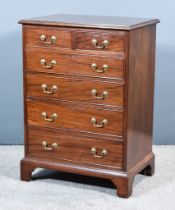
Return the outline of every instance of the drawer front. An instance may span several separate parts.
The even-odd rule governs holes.
[[[123,147],[121,143],[116,142],[108,140],[93,139],[85,137],[82,137],[70,134],[64,134],[59,132],[54,133],[49,131],[33,129],[29,129],[28,136],[28,149],[29,155],[32,155],[52,159],[60,159],[69,160],[77,162],[108,166],[112,167],[117,167],[122,168]]]
[[[71,129],[79,131],[107,135],[111,135],[122,136],[123,132],[123,112],[119,112],[111,110],[96,109],[92,107],[85,106],[81,106],[77,104],[73,103],[69,104],[61,102],[54,103],[50,103],[31,101],[27,101],[27,108],[28,124],[35,126],[41,126],[53,128],[64,128]]]
[[[122,56],[109,57],[103,56],[98,56],[87,54],[66,53],[64,54],[58,51],[43,49],[29,49],[25,51],[25,60],[24,65],[26,70],[33,71],[49,73],[62,74],[67,74],[83,76],[100,77],[118,78],[121,79],[124,77],[124,57]]]
[[[76,33],[76,48],[79,49],[90,50],[107,51],[124,52],[126,51],[125,46],[126,46],[125,41],[126,43],[126,36],[125,32],[119,32],[103,31],[99,30],[97,31],[93,31],[87,30],[85,31],[81,31]]]
[[[41,97],[52,99],[66,100],[70,101],[87,102],[101,104],[111,105],[118,106],[123,106],[123,85],[119,84],[99,81],[87,80],[80,78],[58,77],[46,75],[28,74],[26,75],[27,95],[29,97],[36,97],[43,98]]]
[[[23,34],[25,42],[25,47],[41,47],[52,48],[56,47],[65,48],[72,48],[72,42],[71,31],[60,28],[52,27],[47,27],[39,26],[41,27],[31,26],[23,26]]]

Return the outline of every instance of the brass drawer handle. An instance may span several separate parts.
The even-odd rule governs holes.
[[[103,69],[98,69],[98,68],[96,63],[92,63],[92,65],[91,66],[94,71],[98,73],[103,73],[109,69],[107,68],[109,68],[107,64],[104,64],[102,68]]]
[[[44,142],[43,140],[42,145],[44,148],[44,149],[48,151],[52,151],[58,147],[58,144],[56,143],[52,143],[50,147],[48,147],[48,144],[45,140]]]
[[[42,40],[44,44],[48,44],[49,45],[53,44],[56,40],[56,36],[51,36],[50,41],[47,41],[46,35],[41,35],[40,38],[41,42]]]
[[[97,99],[104,100],[107,95],[108,97],[108,91],[103,91],[101,95],[98,95],[97,91],[95,90],[97,89],[92,89],[91,93],[92,93],[93,96]]]
[[[50,89],[50,91],[48,91],[48,88],[46,84],[42,84],[41,86],[41,90],[42,89],[44,93],[49,94],[54,94],[57,90],[58,89],[56,85],[53,85]]]
[[[46,112],[43,112],[42,111],[41,116],[44,120],[50,122],[52,122],[59,116],[55,113],[54,113],[51,115],[51,119],[50,117],[49,119]]]
[[[47,63],[45,59],[41,59],[40,61],[41,65],[43,65],[44,68],[48,69],[52,69],[55,64],[56,66],[56,60],[52,60],[49,65],[48,63],[47,65]]]
[[[92,124],[96,127],[99,128],[103,128],[105,124],[106,126],[108,123],[109,122],[105,119],[104,119],[99,123],[97,123],[97,121],[95,117],[92,117],[91,120]]]
[[[106,149],[104,149],[99,153],[101,154],[97,154],[97,151],[95,147],[94,147],[92,148],[91,149],[91,153],[92,153],[94,157],[98,158],[102,158],[109,153],[108,152]]]
[[[92,39],[92,41],[91,41],[93,46],[98,49],[104,49],[109,43],[109,41],[108,40],[104,40],[102,43],[102,45],[98,45],[98,41],[96,39]]]

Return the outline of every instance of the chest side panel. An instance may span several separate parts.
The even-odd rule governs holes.
[[[153,108],[154,86],[154,79],[155,57],[155,43],[156,27],[154,26],[150,26],[134,30],[130,32],[129,58],[128,84],[128,100],[127,104],[128,108],[127,119],[127,168],[129,169],[148,155],[152,152],[152,139],[153,117]]]

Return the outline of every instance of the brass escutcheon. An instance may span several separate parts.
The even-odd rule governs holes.
[[[52,143],[50,147],[49,147],[47,142],[45,141],[42,142],[42,146],[43,146],[45,150],[50,151],[52,151],[58,147],[58,144],[56,143]]]
[[[95,117],[92,117],[91,120],[92,124],[96,127],[99,128],[103,128],[105,124],[106,126],[108,123],[109,122],[105,119],[104,119],[100,122],[98,123]]]
[[[41,59],[40,62],[40,63],[44,68],[48,69],[52,69],[55,64],[56,66],[56,60],[52,60],[49,65],[48,63],[47,65],[47,61],[45,59]]]
[[[53,94],[57,91],[58,87],[55,85],[53,85],[50,89],[50,91],[48,91],[48,88],[46,84],[42,84],[41,86],[41,90],[42,89],[44,93],[49,94]]]
[[[103,73],[109,69],[107,68],[109,68],[107,64],[104,64],[102,67],[102,69],[98,69],[98,67],[96,63],[92,63],[91,66],[91,67],[95,72],[99,73]]]
[[[108,96],[108,91],[103,91],[101,95],[98,94],[96,89],[92,89],[91,93],[93,97],[94,96],[96,99],[103,100]]]
[[[56,36],[51,36],[50,41],[47,41],[47,39],[46,35],[41,35],[40,38],[41,42],[42,40],[44,44],[48,44],[49,45],[53,44],[56,40]]]
[[[52,122],[59,116],[55,113],[54,113],[51,115],[51,119],[50,117],[49,119],[46,112],[43,112],[42,111],[41,116],[44,120],[50,122]]]
[[[104,40],[102,43],[102,45],[98,45],[98,41],[96,39],[92,39],[92,41],[91,42],[94,47],[98,49],[104,49],[106,47],[108,47],[106,46],[110,43],[109,42],[108,40]]]
[[[102,158],[109,153],[108,152],[106,149],[104,149],[99,153],[101,154],[97,154],[97,150],[94,146],[93,148],[90,149],[92,150],[90,150],[94,157],[98,158]]]

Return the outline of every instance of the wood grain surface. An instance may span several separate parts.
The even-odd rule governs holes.
[[[106,135],[109,134],[115,135],[122,136],[123,132],[123,112],[117,112],[116,110],[112,110],[96,109],[92,107],[88,106],[82,106],[75,103],[70,104],[61,102],[50,103],[50,100],[44,102],[32,101],[27,100],[27,105],[28,124],[33,125],[54,128],[64,128],[78,130],[93,133],[98,133]],[[58,117],[55,121],[51,122],[45,121],[41,116],[41,112],[47,112],[49,119],[53,113],[57,113]],[[101,122],[104,118],[109,122],[102,128],[98,128],[94,126],[91,122],[91,117],[95,117],[98,123],[102,123]]]
[[[123,84],[119,84],[114,82],[110,82],[94,80],[90,80],[86,78],[78,77],[69,77],[57,76],[53,76],[49,74],[30,74],[26,74],[27,97],[46,98],[56,100],[75,101],[89,103],[101,104],[114,106],[123,107],[123,101],[124,95]],[[58,89],[52,94],[46,93],[41,88],[42,84],[47,84],[47,91],[51,91],[52,87],[56,85]],[[92,93],[93,88],[97,91],[97,95],[94,96]],[[109,92],[107,96],[103,93],[105,91]],[[101,97],[104,99],[98,99],[95,97]]]
[[[125,62],[125,57],[122,55],[114,56],[99,56],[91,54],[82,53],[78,53],[70,51],[56,50],[32,48],[31,49],[27,48],[25,51],[25,67],[24,65],[25,70],[40,72],[48,73],[63,74],[72,75],[87,76],[94,77],[117,78],[121,80],[124,76]],[[41,59],[45,59],[47,63],[48,66],[52,60],[56,60],[56,65],[53,65],[53,68],[49,69],[44,68],[42,64],[40,63]],[[92,63],[96,64],[98,69],[102,70],[104,64],[108,65],[108,69],[102,73],[95,72],[92,68]]]
[[[55,14],[57,15],[53,15],[38,17],[32,18],[19,21],[19,23],[23,24],[38,25],[54,26],[63,27],[61,26],[67,27],[82,28],[86,28],[86,29],[90,28],[111,30],[124,30],[129,31],[138,28],[144,27],[161,22],[157,19],[143,18],[131,17],[111,16],[83,15],[60,14]]]
[[[127,36],[126,36],[125,32],[121,31],[123,32],[111,31],[113,32],[94,30],[95,31],[89,30],[85,30],[87,31],[78,31],[75,35],[75,39],[76,43],[75,44],[75,48],[87,50],[91,50],[106,51],[126,52],[127,48],[125,48],[127,40]],[[99,49],[95,47],[92,45],[92,40],[95,39],[96,39],[98,43],[98,44],[96,45],[101,46],[104,40],[106,40],[110,43],[107,46],[101,49]]]
[[[130,67],[128,73],[129,80],[128,89],[128,100],[127,104],[128,108],[127,125],[127,145],[126,143],[127,151],[126,153],[127,157],[127,165],[128,169],[132,168],[138,162],[146,156],[152,152],[153,130],[153,113],[154,91],[154,81],[155,59],[155,46],[156,26],[151,26],[140,29],[131,32],[130,37],[131,40],[130,45],[130,54],[129,65]],[[137,147],[137,154],[135,152]]]
[[[71,160],[76,162],[80,162],[93,164],[100,165],[105,165],[111,167],[115,167],[122,168],[122,160],[123,156],[122,151],[122,143],[114,141],[102,140],[95,140],[91,138],[79,137],[74,136],[76,135],[65,134],[58,132],[54,132],[44,130],[44,129],[40,130],[36,128],[37,129],[29,129],[28,134],[28,139],[29,155],[30,155],[52,159],[58,159]],[[100,155],[102,150],[105,149],[109,153],[102,158],[95,157],[91,152],[91,150],[94,146],[97,150],[97,154]],[[46,151],[42,145],[43,140],[47,142],[49,147],[54,143],[58,143],[58,147],[51,151]]]
[[[23,34],[25,41],[26,46],[31,47],[38,47],[51,48],[55,47],[54,48],[60,47],[61,48],[71,48],[72,46],[72,37],[71,32],[70,30],[66,30],[55,27],[47,28],[49,27],[39,26],[41,27],[31,26],[24,26],[23,29]],[[41,35],[45,35],[46,39],[47,42],[51,41],[51,37],[55,35],[56,39],[52,44],[47,44],[43,41],[40,39]]]

